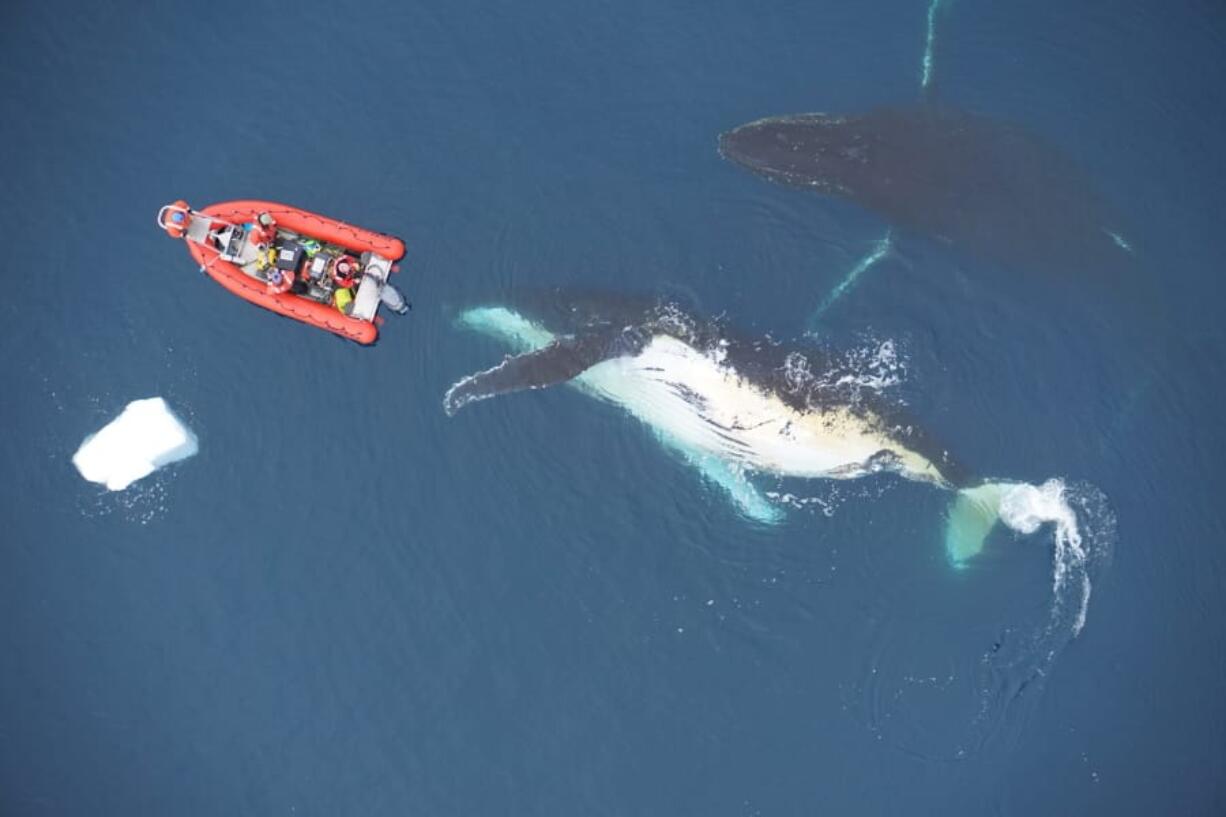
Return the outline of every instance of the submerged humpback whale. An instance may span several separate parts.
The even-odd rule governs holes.
[[[1112,215],[1083,170],[1057,149],[1019,127],[933,104],[884,108],[851,117],[818,113],[768,117],[738,127],[719,136],[720,155],[770,180],[852,200],[902,228],[928,234],[983,259],[1035,271],[1111,273],[1130,261],[1131,251]]]
[[[876,393],[858,390],[841,379],[822,376],[830,361],[819,353],[737,338],[716,324],[699,321],[671,305],[661,303],[631,311],[577,305],[569,301],[537,313],[499,304],[468,309],[459,316],[460,325],[500,340],[516,353],[492,368],[462,378],[449,389],[442,403],[450,416],[468,404],[502,394],[569,383],[587,394],[620,406],[651,428],[661,441],[700,468],[711,481],[727,491],[744,515],[761,522],[777,522],[782,511],[756,489],[746,474],[759,473],[783,477],[849,479],[884,471],[957,492],[946,530],[946,549],[956,564],[977,553],[997,520],[1001,503],[1013,483],[978,483],[917,425]]]

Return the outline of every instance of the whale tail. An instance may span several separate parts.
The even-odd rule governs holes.
[[[1049,522],[1054,530],[1058,561],[1070,554],[1073,561],[1085,561],[1088,551],[1082,546],[1082,534],[1078,526],[1078,509],[1094,528],[1091,532],[1097,539],[1108,540],[1113,537],[1114,518],[1106,508],[1106,501],[1098,490],[1087,484],[1080,484],[1071,490],[1061,479],[1054,478],[1037,485],[1014,481],[985,482],[977,486],[959,489],[946,517],[945,544],[947,555],[953,565],[962,566],[982,551],[986,539],[998,522],[1016,533],[1030,535]]]
[[[1047,634],[1064,633],[1074,638],[1084,627],[1091,589],[1091,571],[1109,562],[1116,532],[1115,515],[1103,493],[1088,483],[1067,484],[1060,478],[1051,478],[1041,484],[1002,481],[959,490],[948,514],[946,532],[946,550],[952,564],[959,568],[982,550],[984,541],[998,521],[1016,534],[1029,536],[1045,526],[1052,531],[1053,561],[1052,587],[1054,600]]]
[[[1010,487],[1008,483],[995,483],[989,482],[973,487],[959,490],[947,514],[945,533],[945,550],[950,561],[954,566],[963,567],[968,560],[980,553],[987,537],[1000,519],[1001,504],[1005,491]]]

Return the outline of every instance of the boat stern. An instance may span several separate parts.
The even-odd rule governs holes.
[[[369,251],[363,254],[361,261],[364,273],[354,296],[353,308],[350,316],[360,320],[373,321],[382,299],[383,289],[388,285],[391,269],[391,260]]]

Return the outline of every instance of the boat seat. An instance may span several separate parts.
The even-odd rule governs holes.
[[[390,261],[376,254],[371,253],[366,257],[363,277],[355,295],[351,317],[369,321],[373,319],[381,301],[382,290],[389,276],[390,270]]]
[[[213,225],[213,220],[205,216],[197,215],[193,215],[190,219],[186,234],[186,238],[193,242],[202,244],[206,243],[210,231]]]

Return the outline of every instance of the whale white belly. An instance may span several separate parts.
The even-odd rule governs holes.
[[[773,394],[753,386],[715,358],[675,338],[663,335],[654,337],[639,355],[606,360],[576,377],[576,386],[622,407],[647,424],[691,448],[728,459],[752,470],[793,477],[852,478],[863,474],[869,459],[886,450],[898,457],[901,472],[912,478],[941,482],[940,474],[926,459],[906,449],[845,407],[818,412],[799,412]]]
[[[883,451],[893,456],[893,468],[908,478],[946,485],[937,468],[924,457],[904,447],[865,418],[843,407],[800,413],[771,392],[753,385],[719,360],[716,353],[703,352],[670,335],[656,335],[635,355],[608,359],[589,368],[569,383],[593,397],[616,404],[646,424],[664,444],[678,451],[729,494],[749,517],[765,522],[777,521],[779,513],[743,475],[747,471],[802,478],[858,478],[873,469],[870,460]],[[459,317],[463,325],[509,344],[518,353],[547,347],[556,337],[547,330],[506,307],[483,307],[468,310]]]

